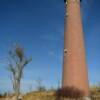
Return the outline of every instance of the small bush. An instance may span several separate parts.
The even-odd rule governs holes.
[[[61,98],[73,98],[77,99],[83,97],[84,96],[84,92],[83,91],[78,89],[74,87],[65,87],[67,88],[58,89],[56,92],[56,97],[57,99],[55,100],[61,100]]]

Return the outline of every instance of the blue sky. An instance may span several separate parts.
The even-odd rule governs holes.
[[[16,43],[21,44],[24,49],[26,53],[27,56],[32,56],[32,62],[25,67],[24,74],[22,81],[22,86],[21,90],[24,91],[28,91],[31,85],[32,85],[33,89],[35,89],[36,85],[36,81],[39,77],[43,80],[43,84],[47,87],[57,87],[59,82],[61,81],[62,69],[63,48],[64,24],[64,5],[63,0],[0,0],[0,92],[8,91],[12,91],[11,77],[10,72],[6,70],[7,66],[8,60],[7,61],[8,52]],[[91,85],[97,84],[100,80],[99,74],[100,72],[100,52],[99,54],[100,48],[99,44],[100,42],[100,27],[99,29],[100,23],[100,8],[99,3],[100,5],[100,0],[83,0],[81,5],[82,9],[83,24],[85,41],[87,60],[89,75],[89,81]]]

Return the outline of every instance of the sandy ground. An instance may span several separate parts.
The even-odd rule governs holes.
[[[10,98],[6,97],[8,98],[0,98],[0,100],[15,100],[15,97]]]

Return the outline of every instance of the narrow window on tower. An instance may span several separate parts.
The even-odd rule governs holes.
[[[71,51],[65,48],[64,51],[64,56],[67,56],[65,55],[70,56],[71,55]]]
[[[64,53],[66,54],[67,53],[67,49],[64,49]]]

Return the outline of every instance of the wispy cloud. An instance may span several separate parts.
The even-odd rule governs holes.
[[[51,50],[47,53],[51,56],[55,56],[55,52],[52,50]]]
[[[47,33],[46,31],[44,35],[43,33],[40,37],[42,39],[52,41],[61,41],[63,38],[64,33],[63,35],[63,29],[61,25],[60,26],[58,25],[54,25],[56,26],[52,26],[49,31],[47,29]]]

